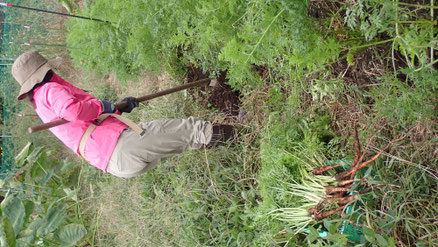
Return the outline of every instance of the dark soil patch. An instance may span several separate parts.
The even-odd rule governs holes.
[[[331,66],[332,72],[335,76],[341,75],[344,80],[347,84],[353,85],[364,86],[373,83],[374,79],[383,75],[386,73],[387,69],[390,69],[390,62],[385,55],[389,51],[384,47],[371,47],[360,51],[354,55],[353,60],[354,64],[349,64],[346,59],[338,61]]]
[[[239,114],[240,96],[239,92],[233,91],[231,87],[225,83],[228,81],[226,77],[226,72],[222,72],[217,78],[217,83],[214,87],[207,85],[203,86],[193,89],[189,89],[188,92],[193,95],[195,99],[200,100],[200,103],[205,107],[209,109],[216,109],[224,113],[229,116],[236,116]],[[186,79],[189,83],[190,82],[206,78],[210,76],[209,72],[205,73],[200,69],[191,66],[187,69],[188,73]]]
[[[311,0],[309,3],[307,10],[307,13],[310,17],[315,18],[323,18],[321,19],[327,18],[334,14],[339,8],[339,6],[334,1],[326,0]]]

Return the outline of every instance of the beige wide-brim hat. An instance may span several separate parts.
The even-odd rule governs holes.
[[[12,74],[21,87],[19,94],[17,97],[18,101],[24,99],[25,94],[32,90],[35,85],[43,81],[46,74],[49,70],[58,68],[62,61],[62,59],[58,57],[58,58],[52,60],[48,60],[41,55],[35,50],[31,50],[19,56],[15,61],[12,67]]]

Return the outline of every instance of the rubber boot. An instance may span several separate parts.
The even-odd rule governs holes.
[[[226,145],[228,140],[232,139],[237,136],[236,135],[237,132],[234,126],[230,125],[218,124],[213,124],[213,131],[212,137],[210,141],[207,145],[207,148],[214,147],[222,146]]]

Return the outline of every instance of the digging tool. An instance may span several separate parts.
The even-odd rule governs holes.
[[[205,78],[197,81],[186,84],[173,88],[165,90],[152,94],[136,98],[138,102],[148,101],[149,100],[162,96],[176,92],[195,87],[199,86],[208,82],[210,82],[210,86],[214,86],[218,83],[216,79]],[[70,122],[64,119],[60,119],[58,120],[39,125],[33,126],[28,129],[29,133],[32,133],[44,130],[64,124]],[[121,102],[114,105],[118,108],[123,108],[127,106],[127,102]]]

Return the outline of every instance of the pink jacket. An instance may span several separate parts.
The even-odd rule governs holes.
[[[79,155],[79,145],[81,138],[89,125],[102,113],[102,107],[100,102],[92,96],[70,84],[55,74],[50,81],[35,89],[33,96],[35,110],[44,123],[60,119],[64,119],[69,121],[69,123],[56,127],[50,129],[53,134],[69,148]],[[94,129],[85,146],[85,159],[92,165],[105,172],[110,158],[120,135],[128,126],[113,117],[109,117]]]

